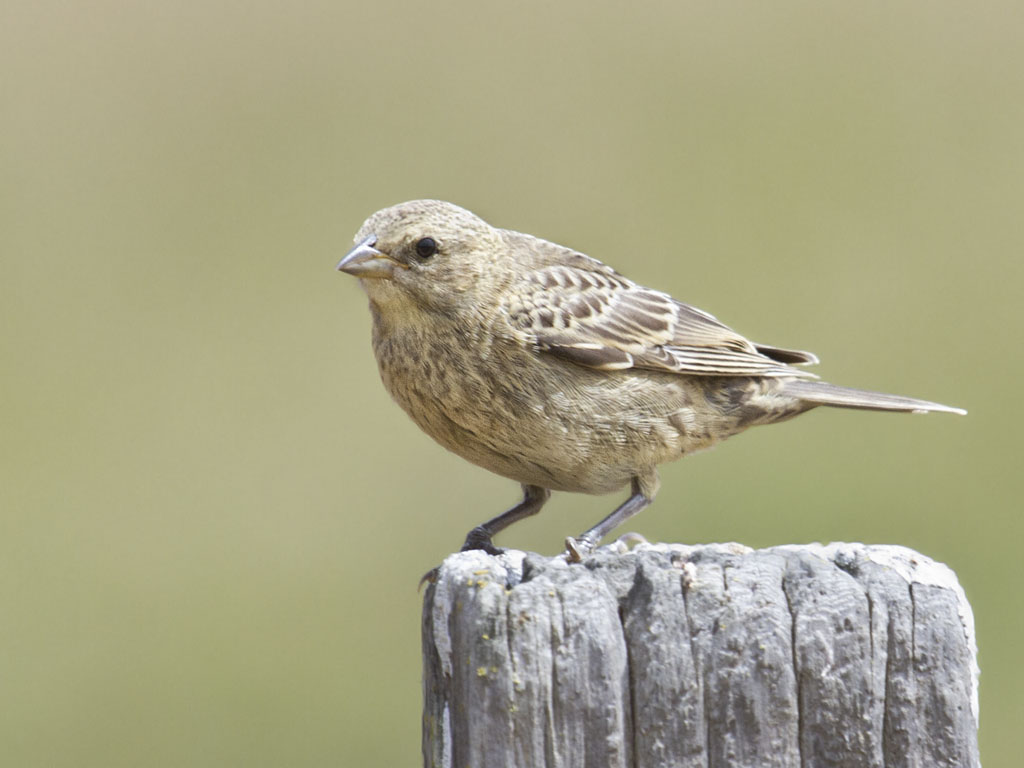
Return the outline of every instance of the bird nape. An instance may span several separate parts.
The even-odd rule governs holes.
[[[417,200],[386,208],[370,216],[355,237],[356,244],[336,268],[358,278],[368,297],[373,321],[372,342],[384,386],[417,425],[444,447],[480,466],[523,484],[522,502],[469,531],[462,548],[498,552],[492,537],[508,526],[539,511],[554,490],[602,494],[629,486],[629,499],[590,529],[565,541],[570,560],[580,561],[614,528],[652,503],[659,487],[657,465],[713,445],[752,426],[780,422],[819,406],[890,411],[966,413],[934,402],[823,383],[803,366],[818,362],[814,354],[751,342],[702,310],[635,283],[599,261],[565,247],[519,232],[495,228],[463,208],[437,200]]]

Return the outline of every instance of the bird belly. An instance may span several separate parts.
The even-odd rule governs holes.
[[[382,378],[391,395],[421,429],[446,448],[477,465],[516,481],[556,490],[601,494],[620,489],[641,473],[692,450],[709,446],[715,439],[694,429],[681,430],[679,425],[701,420],[695,413],[689,420],[675,415],[690,409],[691,395],[687,377],[630,371],[614,372],[596,371],[540,356],[530,349],[491,347],[486,358],[465,352],[473,344],[438,345],[424,339],[406,340],[390,337],[375,344]]]

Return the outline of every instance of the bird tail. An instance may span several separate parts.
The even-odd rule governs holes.
[[[966,415],[965,410],[924,400],[839,386],[819,381],[794,380],[785,382],[784,392],[810,405],[821,405],[835,407],[887,411],[923,413],[928,412],[945,412]]]

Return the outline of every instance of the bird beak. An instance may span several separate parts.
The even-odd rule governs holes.
[[[350,250],[337,266],[338,270],[360,278],[392,278],[395,268],[404,266],[387,255],[373,247],[377,240],[376,235],[370,235]]]

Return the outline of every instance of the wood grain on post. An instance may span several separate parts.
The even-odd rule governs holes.
[[[852,544],[786,546],[756,551],[733,545],[642,545],[628,552],[600,551],[581,564],[511,551],[495,558],[478,551],[449,556],[426,593],[423,618],[424,690],[423,760],[429,768],[563,767],[662,768],[669,766],[932,767],[977,767],[977,673],[972,613],[953,572],[905,547]]]

